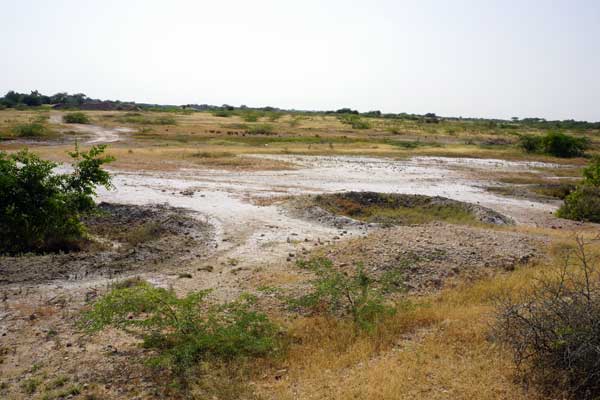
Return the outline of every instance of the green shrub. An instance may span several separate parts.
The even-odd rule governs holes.
[[[596,187],[587,185],[583,185],[571,193],[565,198],[564,203],[557,212],[557,217],[579,221],[600,222],[600,187]]]
[[[328,314],[350,317],[359,329],[371,330],[380,319],[395,312],[395,308],[386,304],[382,293],[389,293],[393,288],[402,289],[401,278],[395,275],[387,274],[378,282],[367,275],[361,265],[356,267],[355,273],[349,276],[335,269],[331,261],[324,258],[315,258],[308,260],[298,260],[298,266],[314,273],[316,277],[312,282],[312,291],[297,298],[287,299],[291,309],[306,309],[316,313],[324,312]]]
[[[0,253],[11,253],[67,250],[76,248],[85,231],[80,219],[81,215],[92,210],[95,205],[93,199],[97,185],[110,187],[110,175],[101,168],[103,164],[113,161],[112,157],[103,156],[105,146],[92,147],[88,152],[81,152],[77,149],[70,154],[74,160],[72,173],[56,174],[53,171],[57,164],[40,158],[25,150],[9,155],[0,151]]]
[[[582,156],[589,147],[589,139],[582,137],[576,137],[560,133],[548,133],[543,139],[543,148],[545,153],[558,157],[565,157],[565,158]]]
[[[497,322],[494,330],[495,336],[512,350],[517,368],[526,382],[538,384],[552,391],[560,391],[560,398],[564,398],[564,392],[570,393],[575,399],[598,399],[600,395],[600,272],[597,265],[586,249],[587,245],[581,238],[577,238],[577,244],[574,250],[566,254],[561,268],[555,273],[545,272],[544,276],[534,284],[532,289],[519,296],[508,295],[500,301],[497,313]]]
[[[33,123],[20,124],[12,128],[12,132],[15,136],[22,137],[41,137],[46,136],[51,132],[44,124],[37,122],[31,122]]]
[[[71,124],[87,124],[91,123],[89,118],[85,113],[81,112],[72,112],[74,113],[69,113],[64,115],[62,120],[66,123]]]
[[[557,216],[568,219],[580,221],[600,222],[600,156],[596,156],[591,159],[588,165],[583,171],[583,182],[578,188],[570,193],[565,199],[564,203],[557,212]]]
[[[519,138],[519,145],[525,152],[530,153],[534,153],[542,151],[542,137],[533,135],[521,135]]]
[[[248,128],[247,133],[251,134],[260,135],[269,135],[273,134],[274,130],[273,126],[269,124],[256,124],[258,125],[253,125]]]
[[[155,351],[155,355],[150,356],[148,361],[151,366],[167,368],[177,376],[183,378],[198,362],[212,358],[230,360],[241,357],[251,357],[268,355],[276,350],[278,342],[277,337],[278,329],[265,314],[254,310],[254,299],[249,296],[242,296],[238,300],[221,305],[211,305],[206,302],[209,291],[193,292],[179,299],[173,291],[154,287],[145,282],[133,285],[114,289],[94,303],[91,309],[84,313],[81,322],[89,332],[96,332],[108,327],[115,327],[137,335],[142,339],[144,347]]]
[[[589,162],[586,168],[583,169],[584,184],[589,186],[600,187],[600,156],[596,155]]]
[[[590,145],[589,139],[585,137],[576,137],[558,132],[552,132],[542,136],[522,135],[519,140],[519,144],[524,151],[531,153],[540,153],[565,158],[584,156],[583,155]]]

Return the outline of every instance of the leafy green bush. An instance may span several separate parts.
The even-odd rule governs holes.
[[[596,155],[591,159],[586,167],[583,171],[584,183],[586,185],[597,187],[600,187],[600,156]]]
[[[41,137],[46,136],[51,132],[44,124],[37,122],[30,122],[32,123],[20,124],[12,128],[12,132],[15,136],[22,137]]]
[[[526,382],[538,384],[548,389],[571,393],[576,399],[597,399],[600,395],[600,270],[586,248],[588,244],[578,237],[575,249],[565,255],[562,266],[555,274],[548,272],[534,285],[533,289],[518,297],[509,295],[500,301],[497,313],[497,322],[494,330],[495,336],[508,346],[513,352],[516,365]],[[562,392],[559,398],[564,398]]]
[[[557,212],[557,217],[579,221],[600,222],[600,187],[596,187],[587,185],[583,185],[566,197],[564,203]]]
[[[103,155],[106,146],[92,147],[88,152],[81,152],[77,149],[70,154],[74,160],[72,173],[56,174],[53,171],[57,164],[40,158],[36,155],[25,150],[9,155],[0,151],[0,253],[12,253],[69,250],[77,247],[77,242],[83,237],[84,228],[80,220],[81,215],[92,210],[95,206],[93,199],[97,185],[110,187],[110,174],[101,168],[103,164],[110,162],[114,158]]]
[[[349,276],[335,269],[331,261],[324,258],[314,258],[307,261],[303,260],[298,261],[298,266],[314,273],[317,277],[311,282],[313,290],[309,293],[299,297],[288,299],[288,303],[292,309],[306,309],[316,313],[324,312],[333,315],[350,316],[359,329],[371,330],[380,319],[395,312],[395,308],[386,304],[383,294],[402,289],[401,277],[396,274],[386,274],[379,282],[367,275],[361,265],[357,266],[354,274]]]
[[[90,120],[86,113],[80,112],[72,112],[74,113],[69,113],[64,115],[62,120],[66,123],[71,124],[90,124]]]
[[[209,291],[193,292],[179,299],[173,291],[161,288],[155,288],[144,281],[116,288],[95,302],[90,310],[84,313],[81,323],[88,332],[96,332],[108,327],[115,327],[139,336],[143,340],[143,347],[157,351],[148,361],[151,366],[165,367],[182,379],[198,362],[212,358],[229,360],[241,357],[250,357],[268,355],[276,350],[278,342],[277,337],[278,329],[265,314],[254,310],[254,298],[245,295],[236,301],[220,305],[210,305],[206,302]]]
[[[521,135],[519,144],[524,151],[531,153],[539,153],[551,155],[557,157],[568,158],[582,156],[590,145],[589,139],[585,137],[576,137],[558,132],[551,132],[543,136]]]
[[[591,160],[583,172],[583,182],[578,188],[570,193],[565,199],[564,203],[557,212],[557,216],[568,219],[580,221],[600,222],[600,156],[594,156]]]
[[[540,152],[542,148],[542,137],[533,135],[521,135],[519,138],[519,145],[525,152],[529,153],[533,153]]]

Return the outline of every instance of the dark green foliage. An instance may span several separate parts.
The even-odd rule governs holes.
[[[551,391],[570,392],[575,399],[597,399],[600,395],[600,273],[597,262],[586,249],[587,245],[581,238],[577,238],[575,249],[565,255],[562,267],[558,272],[552,274],[547,272],[544,277],[535,283],[533,289],[516,298],[507,295],[499,304],[495,329],[495,335],[512,350],[517,367],[526,382],[539,384]]]
[[[522,149],[530,153],[538,153],[550,155],[557,157],[567,158],[583,156],[585,152],[590,146],[590,142],[588,138],[584,137],[577,137],[558,132],[552,132],[543,136],[521,135],[519,143]]]
[[[560,157],[565,157],[565,158],[582,156],[589,147],[590,143],[588,138],[571,136],[561,133],[548,133],[543,140],[543,148],[545,153]]]
[[[69,113],[63,116],[63,120],[65,123],[74,124],[89,124],[90,120],[88,116],[84,113],[80,112],[72,112],[74,113]]]
[[[577,189],[569,194],[565,199],[564,203],[557,212],[557,216],[568,219],[580,221],[600,222],[600,156],[594,156],[591,160],[583,172],[583,182]]]
[[[311,282],[313,291],[300,297],[287,300],[293,309],[305,309],[315,313],[324,313],[351,317],[357,327],[368,330],[372,329],[381,318],[394,313],[396,308],[386,304],[383,293],[388,293],[394,289],[397,291],[402,289],[401,276],[390,274],[387,278],[377,281],[367,275],[361,265],[356,267],[355,273],[349,276],[342,272],[335,269],[331,261],[324,258],[315,258],[308,260],[298,260],[298,266],[314,273],[317,277]]]
[[[199,361],[215,358],[229,360],[241,357],[252,357],[266,355],[276,351],[278,327],[264,314],[254,310],[254,298],[245,295],[236,301],[220,305],[211,305],[206,302],[209,291],[193,292],[179,299],[173,291],[154,287],[145,282],[139,282],[131,285],[125,285],[114,289],[93,304],[92,309],[83,314],[82,325],[90,332],[96,332],[110,326],[125,330],[142,338],[144,347],[155,350],[156,354],[149,358],[149,365],[168,368],[179,377],[184,377]]]
[[[566,197],[564,203],[557,212],[557,217],[579,221],[600,222],[600,187],[596,187],[587,185],[583,185]]]
[[[529,153],[533,153],[541,151],[542,147],[542,137],[533,135],[521,135],[519,139],[519,145],[525,152]]]
[[[589,186],[600,187],[600,156],[596,155],[589,162],[586,168],[583,170],[584,184]]]
[[[70,154],[74,160],[72,173],[62,174],[53,173],[56,163],[40,159],[38,156],[25,150],[9,155],[0,151],[0,252],[11,253],[69,250],[77,247],[77,243],[84,235],[84,228],[80,221],[81,214],[92,211],[95,205],[93,199],[97,185],[110,187],[110,175],[100,167],[113,159],[103,155],[105,146],[92,147],[88,152],[76,151]]]

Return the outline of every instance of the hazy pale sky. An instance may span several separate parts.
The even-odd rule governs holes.
[[[0,92],[38,90],[49,95],[59,91],[82,92],[96,98],[172,104],[203,103],[311,109],[355,108],[364,111],[379,109],[385,112],[435,113],[450,116],[573,118],[600,121],[600,0],[544,1],[460,1],[253,0],[206,1],[178,0],[97,0],[0,0]]]

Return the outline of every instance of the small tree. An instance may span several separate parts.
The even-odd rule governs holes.
[[[85,231],[80,219],[81,215],[91,211],[95,205],[93,198],[97,186],[110,187],[110,175],[101,167],[114,159],[104,155],[105,146],[97,146],[84,153],[78,149],[69,154],[74,160],[72,173],[56,174],[54,170],[58,164],[42,159],[26,150],[9,155],[0,151],[0,252],[11,253],[68,250],[78,247],[77,243],[82,237]]]
[[[316,258],[308,260],[300,260],[297,265],[314,273],[317,277],[311,282],[313,291],[297,298],[288,299],[289,304],[292,309],[308,309],[315,313],[323,312],[328,314],[344,316],[350,316],[359,328],[369,330],[384,316],[395,313],[395,308],[386,304],[383,294],[403,289],[401,278],[398,274],[386,274],[378,281],[368,276],[362,266],[358,265],[354,274],[349,276],[342,272],[335,269],[331,261],[324,258]]]

